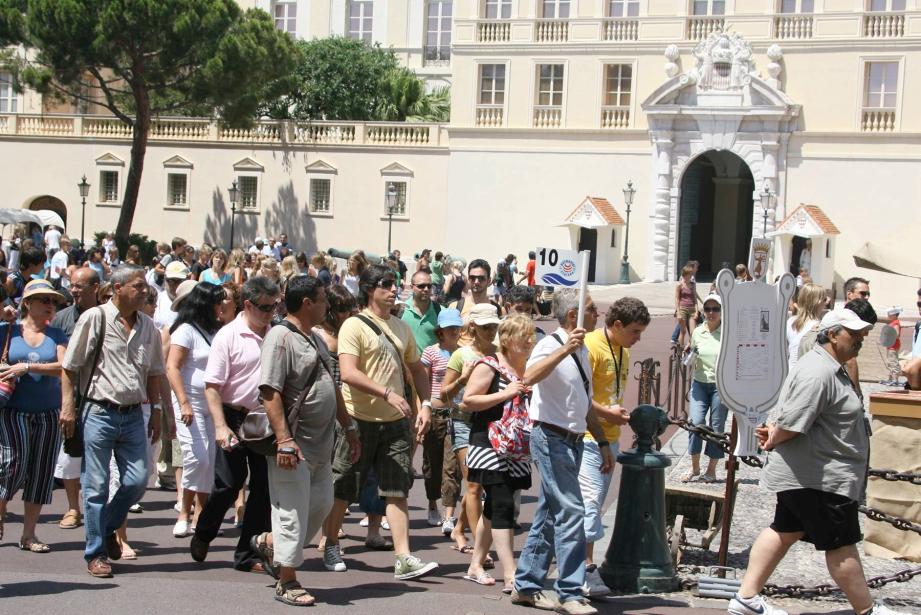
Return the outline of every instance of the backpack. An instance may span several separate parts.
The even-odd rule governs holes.
[[[517,396],[503,403],[503,413],[501,418],[490,423],[488,429],[488,435],[491,446],[500,455],[512,461],[526,462],[530,460],[530,420],[527,409],[526,397]],[[493,356],[485,356],[477,363],[484,363],[496,372],[496,376],[490,389],[490,393],[494,387],[498,391],[499,379],[504,378],[509,382],[516,382],[518,378],[501,367]]]

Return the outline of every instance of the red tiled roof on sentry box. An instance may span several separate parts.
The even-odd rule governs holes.
[[[611,225],[625,225],[625,221],[608,200],[602,197],[597,197],[587,196],[585,200],[589,200],[605,221]],[[585,201],[584,199],[566,218],[570,218],[581,209]]]

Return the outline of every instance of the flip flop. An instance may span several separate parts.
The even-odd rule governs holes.
[[[696,474],[690,471],[682,477],[681,480],[682,483],[696,482],[701,477],[700,473]]]
[[[720,480],[716,476],[712,476],[707,474],[701,474],[698,479],[699,482],[708,484],[717,482]]]
[[[129,547],[122,547],[122,560],[136,560],[138,557],[136,551]]]
[[[20,550],[28,551],[34,553],[48,553],[51,549],[48,545],[33,537],[20,541],[19,546]]]
[[[464,575],[463,579],[485,586],[493,586],[496,582],[494,578],[485,571],[479,575],[475,576],[471,575]]]
[[[450,548],[463,554],[469,554],[473,553],[473,547],[469,544],[467,545],[459,546],[455,544]]]

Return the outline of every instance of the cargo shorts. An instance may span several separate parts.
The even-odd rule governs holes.
[[[411,464],[411,456],[413,436],[409,420],[404,418],[396,421],[386,422],[365,421],[353,418],[361,445],[361,456],[355,464],[350,463],[348,439],[343,437],[337,440],[333,461],[334,497],[350,503],[359,501],[359,494],[367,479],[369,470],[373,469],[377,481],[379,497],[407,498],[413,482]]]

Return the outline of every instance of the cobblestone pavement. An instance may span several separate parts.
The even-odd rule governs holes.
[[[741,480],[732,521],[727,565],[739,570],[739,579],[747,565],[750,547],[762,529],[769,525],[773,517],[775,499],[773,494],[761,488],[758,483],[760,469],[741,464],[736,477]],[[798,543],[792,547],[769,581],[778,585],[796,584],[808,587],[826,583],[834,584],[827,571],[823,554],[807,543]],[[906,582],[889,584],[872,592],[875,599],[884,599],[889,606],[915,613],[921,613],[921,576]],[[667,486],[684,486],[680,480],[690,469],[690,458],[687,454],[687,432],[680,430],[662,449],[672,458],[672,465],[667,472],[666,481]],[[684,549],[681,561],[683,573],[707,574],[707,568],[718,564],[719,535],[707,551],[692,547]],[[771,602],[782,608],[794,607],[827,610],[834,610],[847,607],[847,602],[841,593],[832,596],[810,599],[770,598]],[[867,578],[891,574],[904,569],[918,567],[921,563],[867,556],[859,546],[864,568]],[[722,480],[716,484],[688,483],[693,489],[724,493],[726,483]],[[688,528],[686,537],[692,542],[700,542],[701,531]],[[884,387],[863,383],[865,394]],[[722,462],[717,473],[721,479],[726,475]],[[867,518],[861,514],[861,525]]]

